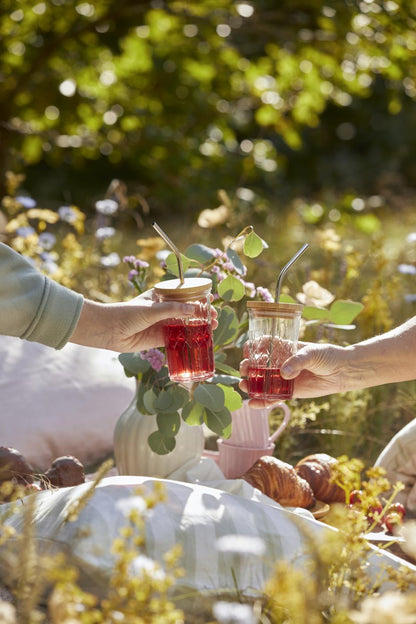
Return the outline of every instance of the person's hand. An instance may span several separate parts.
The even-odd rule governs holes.
[[[349,369],[348,352],[342,347],[328,344],[300,343],[298,352],[283,363],[280,370],[282,376],[286,379],[295,379],[293,398],[309,398],[323,396],[347,390],[346,381],[348,377]],[[272,407],[277,401],[262,399],[249,399],[249,405],[254,408]],[[245,378],[248,373],[248,348],[245,344],[243,353],[245,357],[240,364],[240,374]],[[245,379],[240,382],[239,386],[242,391],[247,392],[247,383]]]
[[[156,303],[153,299],[153,291],[150,290],[125,303],[117,303],[103,304],[85,300],[79,321],[70,341],[87,346],[107,349],[126,353],[163,346],[163,321],[168,318],[175,317],[185,318],[194,314],[195,306],[191,303],[168,302]],[[218,326],[216,309],[211,307],[213,330]]]

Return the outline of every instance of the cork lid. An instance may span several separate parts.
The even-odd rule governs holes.
[[[279,302],[279,303],[274,302],[258,301],[247,301],[247,308],[260,314],[268,315],[267,314],[286,316],[286,315],[290,316],[301,315],[304,306],[302,304],[292,303]]]
[[[201,296],[209,294],[212,287],[212,281],[207,278],[185,278],[184,282],[182,285],[179,279],[169,280],[157,283],[154,287],[156,293],[166,298],[174,300],[183,299]]]

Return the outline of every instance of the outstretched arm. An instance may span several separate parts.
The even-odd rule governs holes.
[[[296,354],[287,359],[281,368],[281,375],[287,379],[295,379],[294,398],[309,398],[371,387],[384,384],[411,380],[416,378],[416,316],[393,330],[354,345],[344,347],[328,344],[303,343]],[[240,369],[242,375],[246,376],[248,368],[248,360],[243,360]],[[250,405],[261,407],[274,403],[252,400]],[[241,382],[242,390],[246,389],[246,382]]]

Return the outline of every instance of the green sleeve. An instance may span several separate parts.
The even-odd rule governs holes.
[[[83,304],[83,296],[59,284],[41,273],[19,254],[5,244],[0,243],[0,334],[14,336],[60,349],[68,342],[77,324]]]

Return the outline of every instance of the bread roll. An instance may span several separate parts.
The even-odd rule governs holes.
[[[268,496],[283,506],[288,506],[308,508],[313,506],[315,502],[314,495],[312,489],[306,481],[298,475],[292,466],[272,456],[265,456],[257,460],[255,464],[244,474],[242,478]]]
[[[316,454],[308,455],[297,463],[294,468],[297,474],[309,483],[316,499],[320,501],[328,503],[341,502],[345,502],[345,491],[335,483],[331,481],[331,467],[337,463],[337,459],[324,453],[318,453]]]

